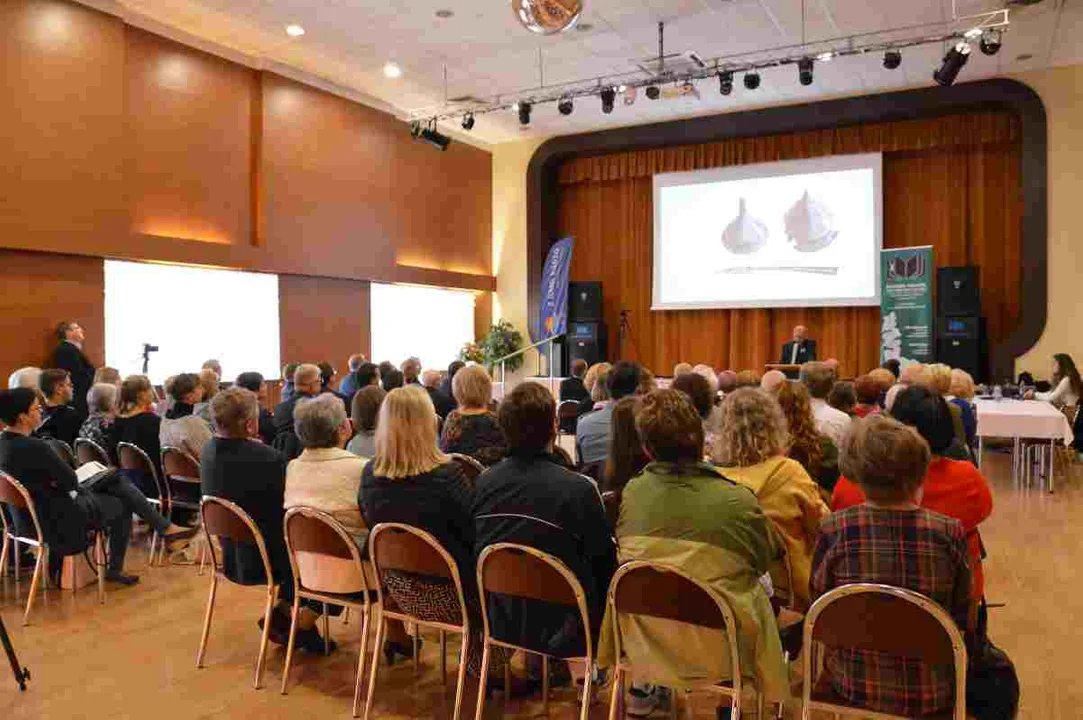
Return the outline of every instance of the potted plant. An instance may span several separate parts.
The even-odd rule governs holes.
[[[522,334],[507,320],[501,319],[490,327],[489,333],[474,345],[468,344],[460,352],[460,358],[465,361],[469,360],[482,363],[489,367],[490,373],[494,372],[499,359],[517,351],[523,347],[523,341]],[[524,358],[522,354],[507,360],[505,364],[506,371],[513,372],[522,366]]]

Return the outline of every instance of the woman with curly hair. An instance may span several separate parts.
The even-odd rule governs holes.
[[[770,571],[776,595],[787,598],[794,609],[804,611],[810,605],[809,583],[813,550],[822,519],[830,512],[821,497],[818,487],[800,463],[785,454],[789,441],[786,421],[778,402],[759,389],[743,388],[727,396],[722,405],[721,433],[712,451],[712,457],[725,476],[749,488],[755,495],[766,516],[771,520],[786,549],[787,563],[780,559],[772,564]]]
[[[839,477],[838,458],[838,448],[831,439],[818,431],[812,415],[810,399],[807,389],[802,383],[786,382],[778,389],[777,400],[787,421],[790,441],[788,456],[802,465],[811,477],[826,494],[828,499]]]

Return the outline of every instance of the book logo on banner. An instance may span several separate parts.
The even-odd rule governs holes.
[[[932,267],[932,247],[924,247],[884,250],[881,253],[881,362],[896,358],[903,366],[917,362],[924,363],[932,360],[932,335],[933,319],[931,271]]]
[[[548,337],[565,333],[567,328],[569,273],[573,243],[573,239],[569,237],[559,241],[551,247],[543,267],[541,283],[542,293],[538,320],[534,325],[537,329],[534,339],[535,342]]]

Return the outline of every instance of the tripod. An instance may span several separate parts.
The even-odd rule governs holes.
[[[16,681],[21,691],[25,691],[26,687],[26,681],[30,679],[30,672],[25,668],[21,668],[19,663],[13,646],[2,619],[0,617],[0,641],[3,645],[14,675]]]
[[[626,340],[631,342],[633,348],[638,356],[638,350],[632,333],[632,329],[629,317],[632,312],[622,307],[620,314],[620,320],[618,328],[618,345],[617,360],[624,360],[624,347]]]

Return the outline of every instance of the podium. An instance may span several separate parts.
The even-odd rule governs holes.
[[[777,370],[782,372],[789,379],[798,379],[800,370],[803,365],[800,364],[769,363],[765,365],[765,371]]]

